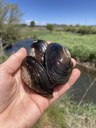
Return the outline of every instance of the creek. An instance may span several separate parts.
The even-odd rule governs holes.
[[[81,103],[86,102],[86,103],[88,102],[96,104],[96,72],[94,71],[92,71],[88,69],[86,70],[79,65],[76,66],[80,69],[81,73],[81,75],[79,79],[78,80],[70,90],[72,97],[73,100],[81,104]],[[32,39],[25,39],[25,40],[17,42],[17,43],[10,48],[6,49],[5,52],[8,56],[9,55],[15,52],[22,47],[25,47],[28,53],[29,48],[30,50],[30,46],[32,43]]]

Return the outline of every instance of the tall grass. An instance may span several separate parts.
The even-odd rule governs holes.
[[[96,128],[96,106],[91,103],[89,104],[81,104],[82,101],[78,103],[71,101],[70,96],[68,93],[67,94],[60,98],[60,100],[55,103],[46,111],[44,113],[42,116],[34,126],[33,128]],[[70,33],[68,33],[60,31],[55,31],[51,33],[49,31],[45,30],[33,30],[29,28],[26,28],[26,30],[23,30],[22,37],[22,38],[30,36],[35,39],[37,39],[50,40],[50,41],[59,43],[68,48],[71,52],[73,57],[78,57],[83,61],[89,60],[92,61],[96,60],[96,35],[82,35]],[[0,59],[0,63],[6,59],[6,56],[1,56]]]
[[[35,124],[33,128],[96,128],[96,106],[95,106],[92,104],[88,104],[78,105],[78,103],[74,103],[74,102],[70,100],[69,95],[66,94],[66,95],[62,97],[59,101],[52,105],[42,116],[36,124]]]
[[[87,104],[88,103],[81,104],[82,101],[78,103],[76,103],[70,100],[70,95],[66,94],[66,95],[62,97],[59,101],[52,105],[42,116],[34,126],[33,128],[96,128],[96,106],[91,103]],[[21,36],[25,37],[30,36],[33,38],[37,39],[50,40],[51,42],[55,42],[59,43],[68,48],[71,52],[73,57],[78,58],[82,61],[85,61],[96,62],[96,37],[95,33],[93,36],[92,34],[88,35],[83,35],[72,33],[60,31],[53,31],[51,34],[49,31],[45,30],[35,30],[29,29]]]
[[[21,36],[24,36],[25,37],[30,35],[32,38],[38,39],[49,40],[52,42],[56,42],[61,44],[69,49],[72,54],[73,57],[77,59],[78,57],[80,61],[85,61],[96,62],[96,37],[95,33],[93,36],[92,34],[88,35],[82,35],[71,33],[60,31],[55,31],[51,33],[49,31],[45,30],[35,30],[29,29]]]
[[[8,57],[9,56],[5,55],[4,51],[1,47],[0,49],[0,64],[5,61]]]
[[[4,62],[8,57],[5,55],[1,56],[0,57],[0,64]]]

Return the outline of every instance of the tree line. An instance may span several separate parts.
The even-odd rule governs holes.
[[[55,30],[59,31],[62,30],[62,31],[76,33],[84,35],[85,34],[96,34],[96,26],[94,25],[82,25],[76,24],[78,25],[72,25],[58,24],[47,24],[42,27],[44,27],[50,31],[51,32]],[[31,20],[29,27],[33,27],[37,26],[34,20],[32,22]],[[27,24],[24,25],[27,26]]]
[[[0,0],[0,40],[1,38],[3,42],[3,46],[5,47],[9,46],[13,43],[17,41],[15,40],[18,40],[20,36],[20,30],[21,28],[19,27],[24,27],[28,25],[26,24],[24,24],[20,23],[22,15],[21,11],[20,10],[20,9],[17,4],[9,3],[11,2],[5,3],[5,1],[4,0]],[[87,26],[81,25],[83,26],[79,25],[65,25],[51,24],[47,24],[42,27],[44,27],[50,31],[50,32],[55,31],[62,31],[76,33],[83,34],[81,35],[88,34],[96,34],[96,26]],[[34,20],[32,21],[31,21],[29,26],[27,27],[33,27],[37,26]]]

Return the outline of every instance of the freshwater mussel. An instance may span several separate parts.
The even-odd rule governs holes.
[[[23,80],[26,84],[27,85],[32,89],[43,96],[52,98],[53,96],[54,87],[58,85],[61,85],[67,82],[69,78],[73,68],[73,64],[71,60],[71,56],[69,50],[57,43],[53,43],[49,44],[45,41],[43,40],[37,40],[36,42],[35,40],[31,46],[30,50],[29,55],[25,57],[22,63],[21,74],[21,76]]]

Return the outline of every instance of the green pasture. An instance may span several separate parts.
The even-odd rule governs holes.
[[[66,93],[61,99],[50,107],[42,116],[34,126],[33,128],[72,128],[96,128],[96,106],[90,103],[87,104],[85,103],[81,105],[79,103],[75,103],[69,99],[70,95],[69,97]],[[56,31],[50,32],[47,30],[42,30],[30,29],[26,28],[28,29],[22,34],[22,38],[28,37],[28,36],[33,38],[34,39],[41,39],[59,43],[68,48],[72,54],[72,56],[80,60],[81,61],[85,61],[96,62],[96,34],[88,34],[84,35],[68,32],[60,31]]]
[[[56,42],[61,44],[69,49],[73,57],[78,58],[79,58],[80,61],[87,61],[96,62],[96,34],[83,35],[72,33],[60,31],[56,31],[50,32],[47,30],[37,30],[27,29],[22,35],[22,37],[26,37],[30,36],[34,39],[39,39],[48,40],[52,42]]]
[[[74,102],[70,100],[70,96],[66,94],[62,98],[51,106],[50,107],[42,116],[34,126],[33,128],[96,128],[96,105],[90,104],[92,103],[80,105],[79,103],[74,103]],[[31,37],[34,39],[40,39],[47,40],[52,42],[56,42],[61,44],[69,49],[73,57],[74,57],[80,60],[81,61],[87,61],[96,62],[96,34],[82,35],[69,32],[60,31],[56,31],[50,32],[47,30],[41,30],[30,28],[27,27],[25,30],[25,28],[21,30],[21,39]],[[6,60],[7,57],[5,55],[0,57],[0,63],[5,60]]]

